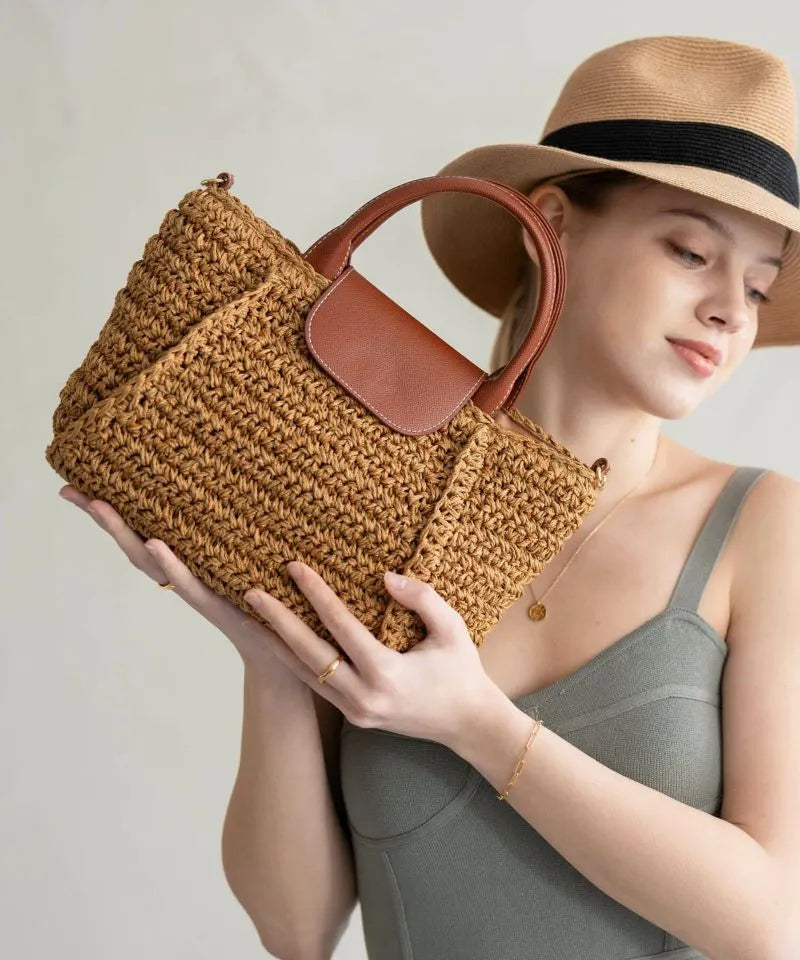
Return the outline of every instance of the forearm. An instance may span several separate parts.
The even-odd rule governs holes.
[[[328,942],[334,942],[357,900],[351,849],[338,818],[329,789],[321,739],[310,690],[304,686],[281,691],[270,690],[245,676],[240,766],[225,819],[222,842],[224,869],[229,885],[253,921],[263,944],[273,951],[290,950],[297,957],[323,956]]]
[[[789,955],[777,940],[786,917],[781,914],[779,874],[768,854],[751,836],[737,826],[699,810],[610,769],[543,725],[531,746],[524,766],[506,801],[577,870],[609,896],[652,923],[683,940],[713,960],[768,960]],[[506,788],[527,741],[534,721],[494,686],[483,704],[478,704],[460,742],[449,745],[481,773],[500,794]]]

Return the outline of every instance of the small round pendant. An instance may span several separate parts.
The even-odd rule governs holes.
[[[539,621],[545,618],[546,614],[546,609],[543,603],[536,603],[531,605],[528,611],[529,618],[534,621]]]

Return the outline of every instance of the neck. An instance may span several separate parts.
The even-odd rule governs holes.
[[[517,399],[516,408],[536,423],[588,465],[603,456],[608,460],[610,468],[598,502],[604,501],[610,506],[626,493],[651,470],[635,497],[649,488],[656,480],[657,465],[653,466],[659,444],[661,420],[602,390],[596,381],[575,382],[580,378],[557,376],[555,371],[537,362],[526,387]]]

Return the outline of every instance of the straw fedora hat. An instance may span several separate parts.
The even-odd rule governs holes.
[[[498,180],[528,194],[537,182],[570,173],[617,168],[714,198],[781,224],[792,231],[782,257],[783,265],[769,292],[771,302],[759,306],[759,328],[753,348],[800,343],[800,218],[796,146],[796,110],[794,88],[787,65],[776,56],[757,47],[704,37],[658,36],[625,41],[595,53],[579,65],[568,78],[550,114],[539,143],[489,144],[466,151],[443,167],[437,175],[466,175]],[[526,255],[518,222],[498,205],[471,194],[441,191],[420,201],[423,232],[434,259],[453,284],[475,304],[500,318],[517,283],[522,259]]]

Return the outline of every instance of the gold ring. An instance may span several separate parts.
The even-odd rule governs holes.
[[[322,683],[326,682],[327,678],[335,671],[340,663],[344,661],[345,657],[340,655],[336,658],[335,658],[324,672],[318,676],[318,682]]]
[[[175,588],[174,584],[168,582],[168,583],[163,584],[157,581],[156,580],[157,585],[161,588],[167,590],[174,590]]]

